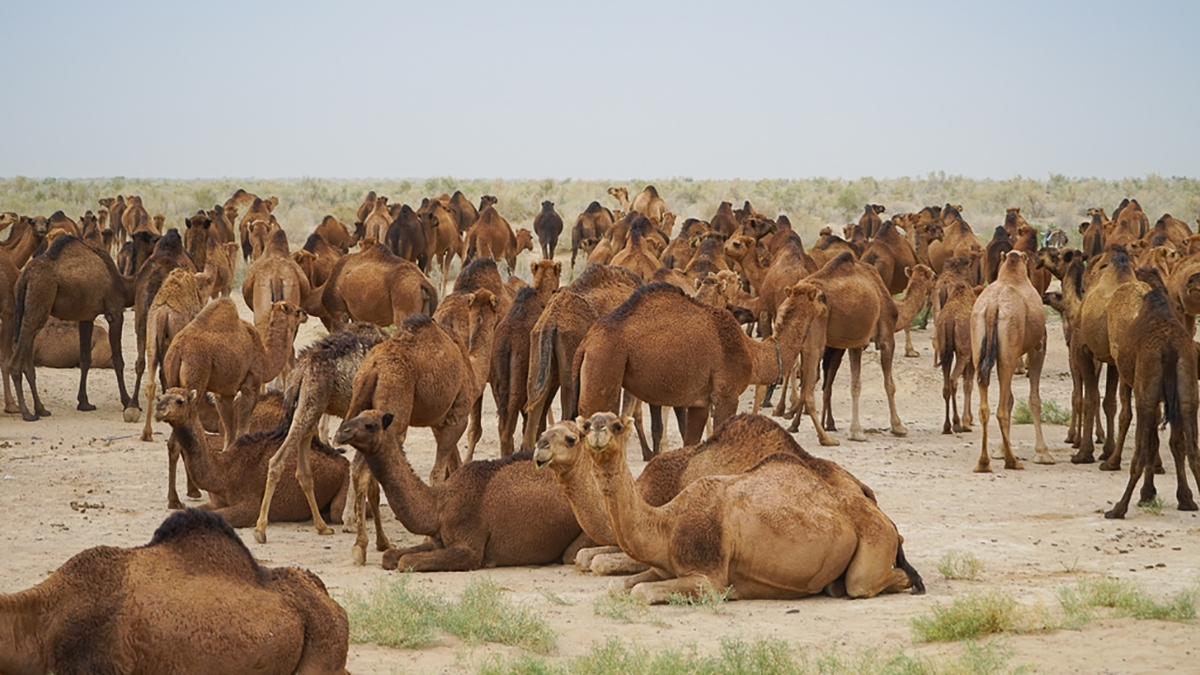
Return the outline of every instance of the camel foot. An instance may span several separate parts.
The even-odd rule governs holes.
[[[905,357],[914,358],[920,358],[920,353],[914,349],[915,350],[906,350]]]
[[[181,502],[177,500],[169,500],[168,505],[168,510],[183,510],[184,506]]]
[[[1071,457],[1071,463],[1076,464],[1085,464],[1094,463],[1095,459],[1092,453],[1088,453],[1078,452]]]
[[[365,546],[354,545],[352,548],[352,555],[356,566],[364,566],[366,561],[366,553]]]
[[[839,440],[829,437],[823,437],[819,439],[820,445],[827,447],[832,447],[841,445]]]
[[[1005,463],[1005,469],[1010,470],[1023,470],[1024,468],[1023,463],[1018,460],[1013,459],[1011,462],[1007,461]]]
[[[4,412],[7,414],[12,414],[19,413],[20,411],[19,407],[14,404],[10,404],[5,406]]]
[[[1195,501],[1181,501],[1178,506],[1178,511],[1196,511],[1200,510],[1200,506],[1197,505]]]
[[[968,425],[960,425],[953,427],[954,432],[959,433],[969,433],[973,431],[972,427]]]
[[[139,438],[140,441],[145,442],[152,442],[153,438],[152,434],[143,433]]]
[[[202,493],[197,489],[188,491],[186,495],[188,499],[194,500],[198,500],[202,498]]]
[[[1044,465],[1054,465],[1056,462],[1048,452],[1049,451],[1042,451],[1035,453],[1034,463]]]
[[[134,423],[139,421],[141,414],[141,410],[136,407],[126,407],[123,412],[123,418],[126,423]],[[150,440],[145,438],[144,438],[141,440]]]
[[[865,435],[861,430],[857,431],[852,430],[849,435],[849,439],[853,441],[858,441],[860,442],[868,440]]]
[[[326,536],[335,534],[334,530],[327,525],[315,528],[318,535]],[[264,537],[265,539],[265,532]]]
[[[262,530],[255,529],[254,533],[254,537],[257,543],[262,544],[266,544],[267,540],[266,531]]]
[[[944,435],[948,435],[952,434],[952,427],[949,423],[945,423],[943,427],[942,434]]]
[[[990,467],[990,463],[978,463],[972,472],[979,473],[993,473]]]
[[[1165,473],[1165,470],[1161,464],[1155,467],[1155,469],[1154,473],[1157,475],[1161,475]]]
[[[1105,512],[1104,517],[1107,519],[1124,519],[1125,513],[1123,510],[1119,512],[1115,509]]]
[[[902,425],[893,426],[891,430],[891,434],[898,437],[902,437],[907,436],[908,432],[907,428]]]
[[[1102,471],[1119,471],[1121,467],[1119,461],[1114,463],[1110,459],[1105,461],[1101,462],[1098,468]]]
[[[22,413],[22,419],[27,422],[35,422],[40,419],[39,415],[30,413]]]
[[[87,402],[80,402],[77,406],[77,411],[96,411],[96,406]]]
[[[390,549],[384,552],[381,565],[384,570],[395,570],[398,566],[398,562],[402,555],[400,549]]]

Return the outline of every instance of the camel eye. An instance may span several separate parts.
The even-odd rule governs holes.
[[[565,441],[567,445],[573,445],[577,442],[577,438],[574,436],[566,436]]]
[[[613,425],[612,430],[614,434],[618,434],[622,433],[623,429],[623,426],[619,423]]]

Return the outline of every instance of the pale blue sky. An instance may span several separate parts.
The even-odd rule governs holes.
[[[700,178],[890,177],[940,171],[976,178],[1070,176],[1200,175],[1200,2],[973,2],[415,3],[199,2],[99,3],[0,0],[4,45],[0,55],[0,177],[323,177],[606,178],[688,176]]]

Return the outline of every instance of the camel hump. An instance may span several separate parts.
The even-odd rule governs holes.
[[[405,331],[411,334],[415,333],[420,330],[430,328],[436,325],[431,317],[425,314],[414,314],[404,319],[400,326],[401,330]]]
[[[455,281],[452,291],[454,293],[465,293],[484,288],[498,290],[502,282],[495,260],[488,257],[478,257],[463,267]]]
[[[675,285],[667,282],[655,282],[640,287],[627,299],[611,313],[602,319],[602,323],[613,326],[617,325],[626,320],[638,311],[642,305],[657,297],[677,297],[690,302],[698,306],[703,306],[691,299],[682,289]]]
[[[847,251],[844,251],[828,262],[821,271],[823,276],[829,276],[838,273],[854,273],[853,267],[856,262],[852,253]]]
[[[61,255],[63,250],[72,245],[73,241],[83,243],[73,235],[68,234],[56,238],[41,256],[50,260],[57,260]]]

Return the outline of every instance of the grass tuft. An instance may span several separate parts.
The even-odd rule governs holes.
[[[527,609],[513,604],[504,597],[502,587],[487,578],[478,578],[467,585],[458,601],[451,601],[435,593],[414,588],[409,574],[400,574],[379,584],[364,596],[350,593],[341,601],[349,617],[351,642],[367,642],[402,648],[420,648],[437,644],[438,632],[449,633],[470,644],[492,642],[519,647],[547,654],[556,648],[557,636],[544,619]]]
[[[1142,512],[1161,517],[1164,506],[1164,502],[1161,496],[1156,494],[1154,498],[1150,502],[1144,503],[1139,503],[1137,506]]]
[[[1061,408],[1054,400],[1044,399],[1042,403],[1042,412],[1041,419],[1042,423],[1064,426],[1070,423],[1071,410]],[[1012,423],[1017,424],[1033,424],[1032,414],[1027,401],[1017,401],[1013,412]]]
[[[957,551],[949,551],[940,558],[937,567],[938,571],[946,580],[976,580],[983,567],[982,561],[972,553]]]
[[[593,605],[593,610],[595,615],[613,619],[625,623],[636,623],[647,617],[650,612],[650,605],[641,598],[628,593],[614,590],[610,590],[605,594],[597,597]],[[662,620],[652,619],[649,623],[663,625]]]
[[[697,607],[709,610],[715,613],[722,614],[726,612],[724,605],[732,593],[732,586],[728,587],[723,591],[718,591],[710,582],[706,581],[701,584],[697,597],[672,592],[668,596],[668,604],[677,607]]]
[[[1066,627],[1075,628],[1081,627],[1097,616],[1096,609],[1107,608],[1111,616],[1172,621],[1190,621],[1196,618],[1197,588],[1179,593],[1163,602],[1156,601],[1145,594],[1139,586],[1131,581],[1113,578],[1079,580],[1075,586],[1060,588],[1059,599],[1067,618],[1064,623]]]
[[[1049,622],[1035,610],[1022,608],[1009,593],[994,590],[986,593],[973,593],[958,597],[948,606],[937,604],[932,609],[932,616],[919,616],[911,620],[915,640],[922,642],[944,642],[969,640],[1005,632],[1027,632],[1049,628]]]
[[[548,601],[552,604],[562,606],[574,606],[576,603],[567,600],[556,593],[546,588],[540,588],[535,589]]]

